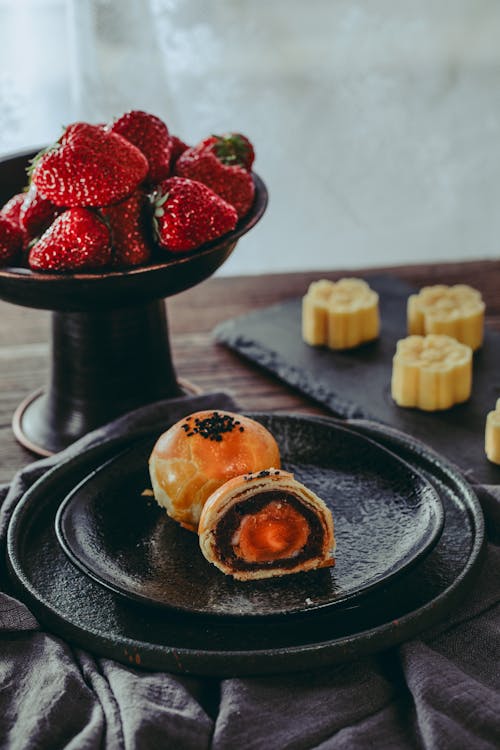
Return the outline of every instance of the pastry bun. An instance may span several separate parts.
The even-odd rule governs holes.
[[[158,504],[166,509],[169,515],[187,529],[196,532],[201,512],[206,500],[216,489],[234,476],[265,469],[271,466],[280,466],[280,454],[276,440],[264,426],[248,417],[225,411],[200,411],[184,417],[159,437],[149,458],[149,469],[154,495]]]
[[[207,501],[202,511],[199,526],[200,547],[206,559],[225,573],[239,580],[259,579],[301,572],[334,565],[333,551],[335,547],[333,521],[331,513],[326,504],[309,489],[294,479],[292,474],[276,469],[269,469],[256,473],[239,476],[230,480],[216,490]]]

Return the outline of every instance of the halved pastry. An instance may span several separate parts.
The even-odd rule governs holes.
[[[322,499],[287,472],[272,468],[256,473],[243,475],[230,480],[214,492],[207,501],[201,514],[199,529],[200,546],[205,558],[223,572],[239,580],[261,579],[306,571],[334,565],[333,551],[335,547],[333,519],[330,511]]]

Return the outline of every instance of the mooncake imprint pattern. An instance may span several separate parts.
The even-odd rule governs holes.
[[[378,337],[380,328],[378,301],[378,295],[364,280],[355,278],[345,278],[335,282],[323,279],[312,283],[303,299],[302,310],[302,339],[308,344],[315,346],[325,345],[332,349],[345,349],[352,348]]]
[[[472,348],[448,336],[431,334],[426,336],[412,335],[399,341],[393,361],[391,388],[392,397],[399,406],[414,407],[428,411],[448,409],[455,404],[466,401],[470,397],[472,386]]]
[[[467,285],[461,284],[452,286],[442,285],[429,286],[422,288],[418,294],[410,295],[407,306],[408,335],[416,335],[437,334],[450,336],[476,350],[482,345],[484,333],[484,317],[485,305],[479,291]]]

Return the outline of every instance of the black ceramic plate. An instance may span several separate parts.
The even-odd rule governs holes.
[[[300,419],[288,420],[272,419],[272,432],[278,442],[286,469],[326,501],[333,513],[337,543],[335,568],[262,581],[238,582],[223,574],[205,560],[200,550],[197,535],[182,529],[152,499],[140,495],[150,484],[146,465],[152,448],[151,441],[134,447],[101,466],[83,481],[63,502],[56,519],[56,531],[63,548],[73,561],[100,583],[139,602],[167,607],[192,614],[234,616],[272,616],[299,613],[339,605],[384,583],[413,564],[435,544],[442,530],[443,512],[439,495],[427,480],[399,458],[367,438],[351,433],[336,423],[325,424]]]
[[[13,514],[8,530],[7,565],[15,593],[26,602],[47,629],[70,642],[101,656],[155,670],[223,676],[280,673],[315,668],[346,661],[393,646],[450,617],[473,585],[484,557],[485,543],[483,518],[477,498],[464,478],[445,460],[412,438],[373,423],[351,423],[350,430],[374,438],[402,456],[425,475],[439,493],[445,509],[445,522],[442,535],[434,549],[407,572],[352,604],[316,612],[279,618],[225,619],[171,614],[161,609],[136,605],[104,588],[74,567],[57,543],[54,520],[61,499],[94,468],[101,465],[130,440],[101,444],[58,466],[46,474],[26,493]],[[286,423],[287,417],[276,418]]]

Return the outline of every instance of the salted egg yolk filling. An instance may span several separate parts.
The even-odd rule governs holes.
[[[303,515],[287,503],[278,501],[272,501],[257,512],[243,516],[242,520],[231,541],[235,554],[240,558],[248,562],[268,562],[297,556],[307,543],[309,532],[309,527]]]

